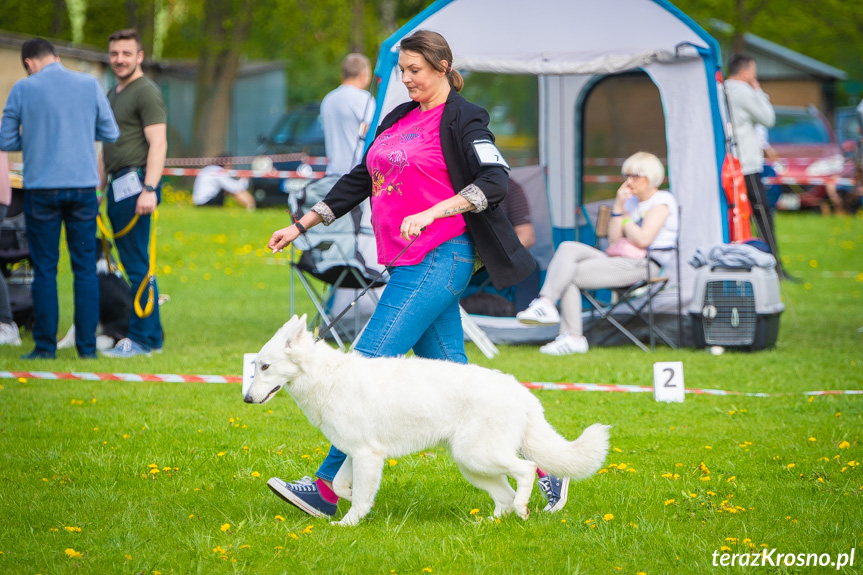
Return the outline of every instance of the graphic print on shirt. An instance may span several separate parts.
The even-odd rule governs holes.
[[[403,145],[411,143],[422,138],[424,130],[423,126],[413,127],[410,131],[401,134],[395,139],[392,134],[382,134],[377,143],[383,148],[390,148],[386,154],[387,166],[384,170],[375,167],[372,174],[373,186],[372,196],[378,197],[385,192],[388,196],[394,193],[402,194],[400,176],[402,172],[410,163],[408,152]]]

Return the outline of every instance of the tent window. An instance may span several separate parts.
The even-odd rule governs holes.
[[[490,128],[495,137],[497,146],[511,167],[518,167],[538,164],[538,84],[537,77],[474,72],[464,72],[465,86],[461,94],[468,100],[481,106],[490,113]]]
[[[586,204],[598,201],[613,199],[620,184],[620,171],[623,160],[637,151],[648,151],[658,156],[667,167],[667,151],[665,121],[659,91],[648,75],[642,72],[637,72],[605,77],[592,87],[583,104],[583,144],[581,161],[583,182],[581,203]]]

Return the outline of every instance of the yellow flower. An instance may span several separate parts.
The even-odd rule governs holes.
[[[222,532],[226,532],[231,528],[230,524],[226,523],[221,526],[220,529]]]
[[[812,442],[816,442],[818,440],[814,437],[810,437],[809,436],[808,441]]]
[[[623,470],[626,469],[627,465],[625,463],[621,463],[617,465],[617,467],[619,470]]]
[[[254,471],[251,473],[251,476],[256,478],[261,476],[260,472]]]
[[[310,534],[311,533],[313,529],[313,525],[308,525],[307,527],[303,529],[302,533],[306,534]]]
[[[673,504],[677,504],[676,499],[669,499],[664,502],[664,505],[667,506]]]
[[[393,466],[397,465],[397,460],[393,459],[389,459],[388,462],[389,466]]]
[[[291,538],[296,540],[299,539],[298,535],[292,532],[293,533],[289,533],[289,535]]]
[[[220,546],[216,546],[218,547],[213,548],[213,552],[219,554],[224,554],[225,552],[225,550]]]
[[[124,558],[127,560],[132,560],[132,556],[129,554],[124,554]]]
[[[702,481],[710,481],[710,476],[704,476],[700,477],[701,482]]]
[[[614,515],[610,513],[603,515],[603,519],[606,521],[610,521],[614,519]]]
[[[285,521],[285,519],[284,517],[280,515],[277,515],[273,518],[279,521]]]
[[[623,451],[619,448],[615,447],[614,446],[613,451],[620,453]]]
[[[475,515],[479,513],[479,509],[474,508],[476,509],[471,509],[469,513],[471,514],[469,515]]]
[[[149,471],[150,474],[156,474],[160,473],[160,470],[157,468],[151,468]]]
[[[729,547],[724,545],[719,549],[722,551],[729,551],[732,549]]]
[[[82,557],[82,553],[77,551],[72,548],[66,548],[65,553],[68,557],[73,558],[78,558]]]
[[[706,445],[705,444],[704,449],[708,449],[708,450],[712,449],[712,446],[708,445]]]
[[[598,470],[597,474],[603,474],[608,472],[608,469],[603,468],[599,470]]]
[[[81,528],[80,527],[72,526],[66,526],[65,529],[66,530],[70,532],[81,532]]]
[[[732,482],[736,480],[736,476],[729,476],[726,481],[728,482]]]
[[[633,522],[631,522],[628,525],[631,527],[638,529],[638,525]]]
[[[226,452],[222,451],[217,454],[218,457],[222,457],[225,456]]]
[[[727,542],[736,543],[738,542],[738,538],[734,537],[729,537],[725,538],[726,543]]]
[[[856,467],[860,464],[856,461],[850,461],[849,460],[848,465],[852,467]]]
[[[795,463],[791,463],[786,466],[787,469],[791,469],[795,467],[796,465]]]
[[[850,443],[847,441],[843,441],[839,443],[838,447],[841,449],[846,449],[850,447]]]
[[[426,567],[422,569],[423,574],[424,573],[432,573],[432,569],[430,567]]]
[[[248,544],[244,544],[239,547],[239,549],[247,549],[252,547]]]
[[[21,377],[19,377],[17,381],[20,383],[27,383],[27,378]]]

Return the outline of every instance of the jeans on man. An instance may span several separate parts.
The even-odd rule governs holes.
[[[137,293],[142,281],[148,276],[150,256],[149,251],[152,215],[140,216],[138,221],[128,233],[114,239],[121,262],[128,276],[133,294]],[[159,296],[157,282],[153,278],[154,302],[152,313],[147,318],[140,318],[134,310],[131,313],[127,337],[149,350],[162,348],[162,329],[160,318],[158,300]],[[138,195],[125,198],[119,202],[114,202],[113,183],[110,183],[106,195],[108,200],[107,211],[114,234],[122,230],[134,219]],[[146,286],[138,302],[142,309],[147,305],[148,290]],[[144,181],[144,170],[138,170],[139,180]],[[157,203],[161,198],[161,184],[157,189]]]
[[[34,270],[34,279],[31,288],[34,305],[34,317],[33,334],[36,353],[55,354],[59,312],[56,277],[58,268],[61,228],[65,223],[67,243],[74,279],[74,320],[77,350],[80,356],[93,356],[96,352],[96,330],[99,318],[99,291],[96,267],[96,217],[98,213],[98,203],[95,188],[26,191],[24,199],[24,209],[28,243]]]
[[[468,235],[464,234],[448,241],[428,253],[420,263],[406,266],[394,266],[376,309],[355,348],[358,353],[368,357],[393,357],[406,354],[411,348],[417,356],[467,364],[464,348],[464,338],[458,299],[467,286],[474,269],[474,246]],[[334,446],[315,474],[322,479],[332,481],[346,456]]]

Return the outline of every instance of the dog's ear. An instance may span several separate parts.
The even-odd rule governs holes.
[[[305,314],[300,318],[294,317],[284,326],[285,334],[285,347],[290,348],[299,341],[306,331],[306,316]]]

